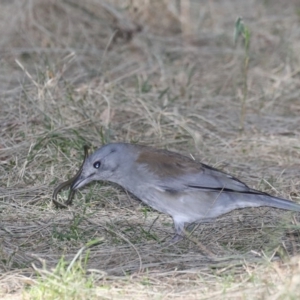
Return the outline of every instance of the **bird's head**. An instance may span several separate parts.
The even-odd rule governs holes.
[[[71,187],[72,190],[76,190],[80,188],[93,181],[101,180],[108,181],[117,182],[119,177],[121,176],[120,167],[122,168],[122,164],[124,160],[124,148],[122,144],[109,144],[102,147],[97,150],[87,158],[83,165],[82,170],[80,174],[72,184]]]

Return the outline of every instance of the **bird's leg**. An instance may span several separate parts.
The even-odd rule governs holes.
[[[173,245],[177,243],[183,239],[183,238],[187,238],[187,240],[192,242],[196,244],[199,248],[199,249],[205,256],[210,257],[214,257],[215,255],[205,246],[202,243],[191,236],[188,231],[193,230],[197,223],[192,223],[187,226],[187,230],[185,230],[185,223],[183,222],[177,222],[174,220],[175,235],[168,244]]]
[[[185,235],[184,224],[184,223],[175,222],[174,220],[174,222],[175,236],[171,239],[170,244],[174,244],[178,242],[183,239]]]

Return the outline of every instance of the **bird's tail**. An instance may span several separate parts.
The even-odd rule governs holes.
[[[241,207],[254,207],[265,206],[277,208],[285,210],[300,212],[300,204],[297,203],[289,200],[277,197],[272,196],[268,194],[253,191],[253,193],[244,193],[242,197],[240,197],[236,195],[236,200],[240,198],[240,202],[238,206]]]
[[[268,195],[260,195],[262,196],[259,196],[263,198],[262,202],[265,203],[266,206],[287,210],[300,212],[300,204],[297,203],[286,199],[281,198]]]

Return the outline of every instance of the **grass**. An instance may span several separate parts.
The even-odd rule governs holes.
[[[243,83],[241,107],[240,126],[240,130],[244,130],[244,126],[246,111],[246,104],[248,93],[248,72],[250,56],[249,57],[250,39],[250,31],[248,27],[244,24],[242,19],[239,17],[236,22],[235,25],[235,35],[234,39],[236,44],[239,37],[240,36],[242,36],[243,40],[244,48],[243,71]]]
[[[80,249],[71,262],[65,261],[64,257],[61,257],[54,269],[50,271],[46,270],[45,262],[43,269],[37,269],[35,268],[38,274],[35,284],[26,291],[25,295],[32,299],[87,299],[85,298],[94,299],[98,299],[97,294],[97,289],[95,285],[95,282],[103,277],[105,273],[94,270],[87,270],[87,261],[89,257],[89,252],[82,256],[83,252],[92,246],[101,243],[101,240],[95,240],[88,243]],[[87,274],[88,272],[93,274]]]
[[[30,299],[82,299],[86,298],[93,299],[97,299],[96,297],[94,280],[92,276],[85,276],[86,274],[85,266],[83,266],[79,263],[75,264],[71,269],[67,269],[67,264],[62,257],[54,270],[48,271],[47,270],[39,271],[39,276],[35,284],[30,288],[28,292]]]
[[[267,208],[238,210],[209,223],[197,225],[189,238],[173,246],[167,242],[173,236],[172,219],[147,207],[120,188],[106,183],[94,183],[78,192],[70,209],[58,210],[50,203],[54,187],[75,174],[83,158],[82,146],[88,143],[93,151],[105,143],[115,141],[141,143],[192,155],[197,159],[235,175],[252,187],[299,202],[299,110],[299,17],[297,4],[283,1],[259,3],[255,1],[205,2],[181,1],[184,9],[180,12],[173,1],[109,1],[109,8],[103,6],[103,2],[81,1],[79,5],[70,0],[58,1],[35,0],[28,2],[13,1],[0,4],[1,57],[0,110],[0,297],[4,299],[84,299],[288,299],[299,299],[299,215]],[[232,30],[237,16],[241,16],[251,31],[251,42],[247,54],[243,47],[233,47]],[[241,99],[244,99],[243,128],[241,132]],[[59,193],[60,200],[67,199],[67,191]],[[96,239],[102,242],[88,247]],[[247,61],[247,74],[242,68]],[[190,9],[190,20],[185,17]],[[144,27],[141,32],[135,24]]]

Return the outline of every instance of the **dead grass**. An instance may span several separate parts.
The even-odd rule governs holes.
[[[299,5],[296,1],[263,2],[251,1],[202,1],[201,6],[195,1],[182,1],[181,14],[173,1],[110,1],[108,7],[106,2],[92,0],[80,1],[32,0],[28,1],[2,1],[0,12],[1,51],[0,98],[0,295],[4,299],[34,298],[33,290],[49,283],[49,270],[56,268],[62,257],[69,263],[88,242],[100,239],[100,243],[90,249],[87,265],[80,265],[83,285],[88,282],[90,298],[103,299],[297,299],[299,295],[299,216],[272,209],[247,209],[231,213],[211,223],[199,225],[191,238],[171,247],[165,243],[173,234],[172,219],[148,208],[119,188],[103,183],[93,184],[79,192],[71,208],[57,211],[50,202],[54,186],[75,173],[82,159],[82,145],[89,144],[94,149],[109,141],[137,142],[191,154],[202,161],[234,174],[254,188],[299,201],[300,136],[299,131],[300,118]],[[250,58],[244,132],[239,131],[243,82],[243,48],[233,48],[233,27],[236,16],[243,16],[251,32]],[[74,299],[87,297],[80,288]],[[37,277],[33,264],[43,276]]]

